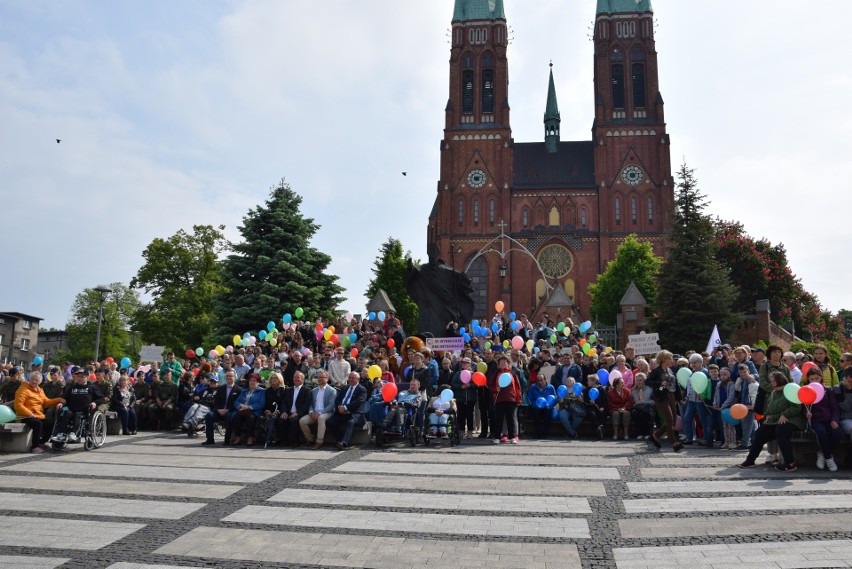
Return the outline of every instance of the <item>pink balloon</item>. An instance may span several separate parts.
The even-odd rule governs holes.
[[[609,373],[609,381],[612,382],[616,379],[622,378],[622,374],[616,369],[615,369]]]
[[[819,403],[823,399],[825,395],[825,390],[824,386],[820,383],[816,382],[811,382],[813,383],[807,384],[817,393],[817,397],[815,403]]]
[[[514,349],[519,350],[523,348],[524,344],[523,340],[520,336],[516,336],[512,338],[511,344]]]
[[[232,345],[228,345],[226,348],[226,352],[231,353],[233,352],[233,347]]]
[[[462,370],[460,373],[460,379],[462,383],[466,384],[470,382],[472,376],[470,371],[468,370]]]

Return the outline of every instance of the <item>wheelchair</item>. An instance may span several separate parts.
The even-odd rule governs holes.
[[[61,451],[66,445],[81,442],[87,451],[99,448],[105,443],[107,430],[106,419],[103,413],[95,409],[82,412],[73,412],[64,406],[57,414],[50,440],[53,451]],[[59,432],[58,427],[64,415],[73,413],[75,416],[68,418],[70,429],[66,432]]]
[[[427,446],[436,441],[447,440],[452,448],[461,444],[461,433],[457,426],[457,413],[454,409],[450,409],[445,412],[448,418],[447,422],[445,426],[447,433],[445,438],[437,434],[435,435],[430,433],[430,426],[424,423],[423,434],[423,443]],[[425,422],[428,423],[428,415],[432,409],[426,411],[426,417]]]
[[[395,440],[407,440],[411,447],[415,447],[420,440],[422,435],[423,415],[425,408],[425,402],[416,408],[406,404],[403,425],[399,427],[394,426],[386,428],[381,424],[374,424],[375,434],[375,444],[377,448],[381,448]],[[386,405],[386,409],[391,405]]]

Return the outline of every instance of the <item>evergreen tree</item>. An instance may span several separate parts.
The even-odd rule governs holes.
[[[589,292],[592,298],[590,313],[599,322],[605,324],[615,324],[617,315],[620,310],[620,301],[632,281],[634,282],[650,306],[654,305],[656,297],[656,277],[663,260],[654,255],[652,246],[646,242],[640,242],[635,235],[631,233],[619,247],[613,260],[608,263],[605,272],[599,275],[595,283],[589,284]]]
[[[343,289],[336,284],[338,277],[325,273],[332,258],[310,246],[310,240],[320,227],[313,219],[304,217],[299,210],[303,199],[282,179],[276,187],[271,188],[270,197],[264,204],[248,212],[239,228],[244,240],[232,246],[233,253],[224,260],[222,274],[225,291],[217,295],[214,326],[215,340],[224,341],[237,334],[260,329],[269,321],[280,323],[284,313],[294,313],[296,308],[302,307],[305,320],[317,317],[330,318],[344,299],[339,296]]]
[[[379,289],[384,289],[397,311],[397,315],[401,321],[406,332],[414,332],[419,322],[419,308],[407,292],[405,281],[407,262],[411,257],[410,251],[403,254],[402,242],[390,236],[382,246],[379,255],[376,259],[372,271],[374,276],[369,283],[366,294],[368,299],[372,299],[377,293]]]
[[[661,268],[657,289],[657,330],[661,336],[660,344],[665,348],[682,353],[690,349],[703,350],[715,324],[719,326],[723,338],[730,333],[737,319],[731,309],[737,292],[729,280],[728,269],[717,259],[718,245],[712,220],[704,213],[707,203],[706,197],[699,191],[693,170],[684,164],[678,174],[679,181],[676,194],[673,230],[667,259]]]

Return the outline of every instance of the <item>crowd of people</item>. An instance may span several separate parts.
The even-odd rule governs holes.
[[[462,351],[434,352],[417,337],[408,337],[393,313],[383,320],[292,321],[278,330],[246,338],[218,351],[189,350],[179,357],[170,352],[162,364],[120,368],[112,358],[86,366],[36,367],[24,381],[20,368],[0,369],[0,401],[14,405],[16,416],[33,427],[33,452],[40,452],[57,416],[52,410],[68,401],[69,389],[78,384],[90,386],[92,408],[117,412],[127,436],[141,429],[181,429],[191,436],[204,431],[204,445],[214,445],[216,428],[224,430],[224,444],[322,447],[332,435],[339,449],[349,448],[353,432],[367,421],[387,427],[400,424],[403,408],[424,406],[423,429],[434,437],[446,436],[449,416],[462,438],[480,437],[499,443],[519,444],[522,437],[546,438],[558,433],[569,439],[581,437],[646,440],[660,449],[665,438],[676,452],[688,444],[747,453],[740,467],[751,468],[766,445],[770,462],[783,471],[796,470],[791,443],[797,431],[813,431],[818,446],[817,467],[838,470],[833,451],[852,434],[852,354],[843,353],[835,368],[824,345],[815,347],[812,354],[786,352],[779,347],[721,346],[712,353],[690,352],[680,355],[664,350],[652,356],[637,356],[629,345],[622,351],[610,349],[591,331],[546,320],[535,328],[523,314],[518,318],[497,313],[492,320],[473,322],[470,330],[451,322],[446,333],[465,338]],[[784,396],[786,385],[821,385],[822,398],[806,406]],[[744,410],[741,419],[731,419],[734,407]],[[691,380],[702,373],[706,381]]]

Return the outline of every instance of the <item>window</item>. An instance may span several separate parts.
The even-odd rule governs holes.
[[[462,69],[474,69],[475,65],[475,61],[473,55],[467,52],[462,58]]]
[[[522,212],[522,224],[525,229],[529,226],[529,210],[525,207]]]
[[[612,90],[613,108],[618,109],[624,109],[625,107],[624,66],[621,64],[616,64],[612,66]]]
[[[633,104],[635,108],[644,108],[646,105],[646,97],[644,65],[640,63],[636,63],[632,65]]]
[[[636,225],[637,223],[637,201],[635,197],[631,198],[631,214],[632,224]]]
[[[620,198],[616,196],[615,201],[615,219],[616,225],[620,225],[621,221],[621,205]]]
[[[24,337],[21,341],[21,351],[28,351],[30,346],[30,340],[25,338]]]
[[[24,319],[22,322],[23,329],[28,330],[32,328],[32,322],[29,320]]]
[[[616,23],[616,33],[617,37],[624,38],[635,37],[636,28],[635,21],[629,22],[620,22]]]
[[[653,224],[653,200],[650,196],[647,200],[648,220],[648,224]]]
[[[462,113],[473,113],[474,101],[474,75],[473,71],[464,71],[462,79]]]
[[[585,228],[586,226],[587,228],[587,211],[585,207],[584,206],[581,210],[580,214],[581,220],[581,227]]]
[[[458,203],[458,222],[459,226],[462,226],[464,222],[464,203],[461,199]]]
[[[474,225],[478,225],[479,223],[479,201],[477,198],[473,203],[473,213]]]
[[[481,64],[482,68],[494,68],[494,58],[491,52],[487,52],[482,55]]]
[[[0,346],[2,346],[4,342],[4,337],[1,333],[0,335]]]
[[[493,113],[494,105],[494,72],[490,68],[482,71],[482,113]]]
[[[467,273],[473,287],[474,311],[474,316],[481,317],[488,315],[488,307],[487,303],[488,297],[488,267],[487,263],[483,257],[478,257],[470,266]]]
[[[495,222],[495,202],[492,198],[489,202],[489,222],[491,226],[493,226]]]

